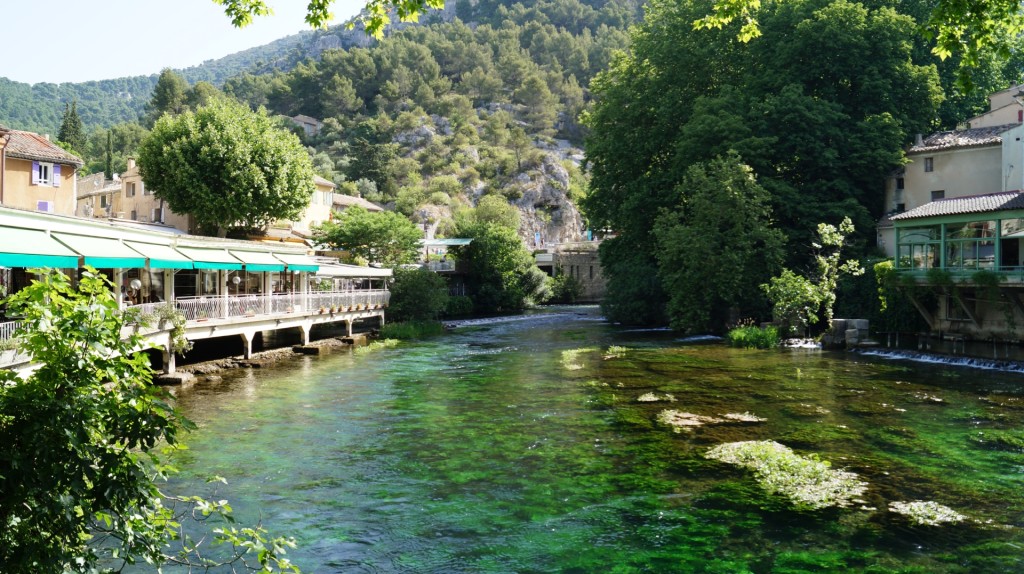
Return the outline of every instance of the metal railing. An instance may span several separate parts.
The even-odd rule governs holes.
[[[331,310],[337,312],[349,312],[383,308],[388,304],[390,292],[386,290],[361,290],[359,291],[292,293],[266,295],[232,295],[178,298],[174,302],[177,309],[183,313],[188,321],[196,321],[297,313],[314,314]]]
[[[22,321],[11,321],[7,322],[0,323],[0,339],[8,339],[13,338],[15,333],[22,324]]]

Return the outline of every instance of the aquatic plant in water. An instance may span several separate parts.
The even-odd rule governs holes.
[[[562,351],[562,366],[568,370],[579,370],[583,368],[582,364],[578,362],[579,356],[582,354],[591,353],[597,350],[595,347],[587,347],[585,348],[581,348]]]
[[[636,400],[639,402],[658,402],[662,401],[671,402],[675,402],[676,398],[672,394],[668,393],[661,395],[652,392],[648,392],[639,396]]]
[[[618,346],[609,346],[603,357],[606,360],[614,358],[619,358],[624,357],[628,350],[626,347]]]
[[[357,354],[362,354],[374,351],[380,349],[393,347],[398,345],[400,341],[397,339],[384,339],[382,340],[376,340],[365,346],[355,348],[354,352]]]
[[[907,516],[913,524],[918,525],[936,526],[947,523],[954,524],[964,521],[967,517],[950,508],[932,501],[914,501],[910,502],[897,501],[889,503],[889,511]]]
[[[784,445],[773,441],[744,441],[721,444],[711,449],[704,455],[708,458],[740,466],[752,470],[762,488],[771,493],[787,496],[798,510],[816,510],[832,506],[848,507],[867,490],[867,483],[859,480],[859,476],[851,472],[831,469],[829,463],[813,457],[800,456]]]

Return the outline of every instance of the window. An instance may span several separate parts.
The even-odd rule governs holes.
[[[106,196],[105,194],[100,196],[100,206],[101,208],[105,208],[109,206],[107,195]]]
[[[896,189],[899,190],[903,190],[905,187],[905,179],[901,177],[896,179]]]
[[[138,220],[136,210],[132,210],[130,214],[131,221],[132,220]]]
[[[905,211],[905,203],[897,203],[896,206],[896,211],[897,213],[901,213]]]
[[[944,199],[944,190],[934,190],[930,192],[931,194],[931,201],[935,201],[939,200]]]
[[[932,157],[925,157],[924,160],[924,172],[934,172],[934,162]]]
[[[58,187],[60,186],[60,165],[56,165],[48,162],[37,162],[32,162],[31,185],[40,185]]]
[[[163,208],[155,208],[151,210],[151,221],[156,222],[163,223]]]
[[[126,183],[125,194],[126,197],[134,197],[136,192],[136,187],[134,182]],[[134,219],[134,216],[131,218]]]

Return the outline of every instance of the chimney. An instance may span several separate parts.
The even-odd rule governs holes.
[[[131,157],[130,157],[128,158],[127,159],[127,169],[131,169],[135,167],[135,159]]]
[[[44,134],[43,138],[44,137],[46,141],[50,141],[50,134]]]
[[[915,146],[919,146],[923,145],[923,135],[919,133],[915,135]]]

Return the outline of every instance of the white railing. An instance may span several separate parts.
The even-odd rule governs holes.
[[[173,303],[183,313],[188,321],[198,321],[267,315],[276,315],[296,313],[314,314],[330,312],[351,312],[384,308],[388,304],[390,292],[386,290],[362,290],[358,291],[294,293],[265,295],[215,296],[178,298]]]
[[[22,325],[22,321],[12,321],[0,323],[0,339],[8,339],[13,338],[16,331]]]

